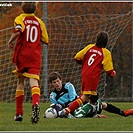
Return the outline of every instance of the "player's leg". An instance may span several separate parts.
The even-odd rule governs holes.
[[[66,108],[58,113],[60,117],[65,116],[72,112],[76,109],[80,107],[84,102],[88,102],[89,99],[91,95],[97,95],[96,91],[96,87],[93,87],[93,90],[91,84],[88,84],[88,78],[86,81],[86,78],[82,78],[85,79],[83,83],[83,79],[82,82],[82,94],[74,101]]]
[[[31,122],[33,123],[37,123],[38,122],[40,118],[39,119],[40,113],[40,89],[38,84],[38,80],[34,78],[30,78],[31,93],[32,95],[32,113]]]
[[[36,104],[40,105],[40,90],[38,82],[38,80],[34,78],[30,78],[31,94],[32,94],[32,106]]]
[[[127,116],[127,114],[125,114],[125,112],[117,107],[111,104],[104,102],[102,102],[102,105],[103,109],[111,113],[113,113],[123,116]],[[132,110],[132,112],[133,112],[133,111]]]
[[[67,117],[68,114],[72,112],[76,109],[80,107],[85,101],[88,101],[89,97],[89,95],[86,95],[84,94],[80,96],[75,100],[66,108],[58,112],[60,118],[61,117]]]
[[[18,81],[16,91],[15,98],[16,96],[16,116],[14,118],[15,121],[22,121],[23,117],[22,119],[23,113],[23,108],[24,94],[24,78],[21,74],[19,77],[18,75]]]
[[[26,72],[22,73],[24,74],[22,75],[28,78],[29,78],[31,90],[32,100],[32,112],[31,121],[33,124],[38,122],[39,121],[40,111],[40,89],[38,81],[39,79],[40,68],[36,68],[32,67],[34,68],[26,68]]]

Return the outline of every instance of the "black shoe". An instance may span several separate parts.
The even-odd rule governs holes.
[[[14,118],[15,121],[20,121],[20,123],[23,119],[22,115],[16,115]]]
[[[37,104],[36,104],[32,106],[32,115],[31,120],[32,124],[34,124],[38,123],[38,122],[40,118],[39,119],[40,113],[40,106]]]

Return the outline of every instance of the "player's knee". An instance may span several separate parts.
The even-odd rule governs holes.
[[[107,108],[107,103],[106,102],[102,102],[102,108],[105,109]]]

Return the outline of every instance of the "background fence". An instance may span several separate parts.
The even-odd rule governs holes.
[[[99,30],[106,30],[109,34],[109,42],[107,47],[112,53],[113,57],[114,65],[117,75],[115,79],[111,79],[103,72],[101,75],[101,80],[98,89],[100,93],[100,97],[107,100],[116,101],[132,101],[132,20],[132,2],[67,2],[46,2],[48,3],[38,2],[38,8],[35,14],[39,17],[43,19],[46,24],[49,36],[49,44],[48,48],[43,45],[43,51],[42,55],[43,60],[42,65],[40,85],[41,89],[41,101],[49,101],[49,94],[53,89],[49,83],[47,78],[49,73],[52,71],[59,71],[63,78],[63,82],[69,81],[73,83],[76,89],[79,94],[81,85],[80,71],[81,70],[80,66],[73,61],[73,58],[76,53],[85,46],[90,43],[95,43],[95,36]],[[0,84],[0,101],[4,101],[11,102],[15,100],[15,91],[16,87],[17,79],[13,73],[12,75],[12,70],[16,67],[12,63],[12,56],[13,52],[8,50],[8,46],[7,43],[11,34],[13,30],[13,22],[16,16],[18,16],[21,12],[21,2],[5,3],[11,6],[1,6],[0,11],[1,18],[0,19]],[[30,90],[28,81],[27,79],[25,90],[25,101],[30,102],[31,99],[30,94]],[[5,4],[3,1],[1,4]]]

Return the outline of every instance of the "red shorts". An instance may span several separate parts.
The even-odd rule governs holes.
[[[23,67],[19,68],[15,68],[17,69],[12,72],[15,73],[19,76],[19,75],[23,75],[25,77],[30,78],[34,78],[39,80],[40,68],[28,67],[30,68],[26,67]]]
[[[90,77],[89,76],[87,77],[83,77],[82,75],[82,91],[81,89],[83,95],[84,94],[88,94],[93,95],[97,95],[97,94],[98,80]]]

